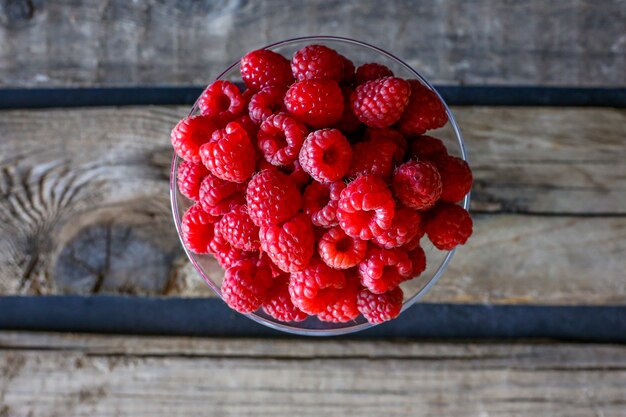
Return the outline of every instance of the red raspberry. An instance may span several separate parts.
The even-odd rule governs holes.
[[[211,136],[217,127],[211,118],[203,116],[193,116],[181,120],[174,128],[171,133],[171,142],[175,151],[180,158],[196,163],[200,163],[201,159],[199,152],[200,147],[207,142],[211,140]]]
[[[270,289],[266,300],[263,304],[262,307],[265,313],[278,320],[284,322],[299,322],[304,320],[309,316],[296,307],[295,307],[290,298],[288,288],[289,278],[287,275],[274,280],[274,283]]]
[[[434,164],[426,161],[417,161],[411,160],[397,168],[394,173],[391,185],[396,197],[406,206],[418,210],[424,210],[432,207],[441,195],[442,189],[441,177]]]
[[[340,227],[334,227],[326,232],[318,241],[318,252],[322,260],[329,266],[335,269],[347,269],[355,266],[359,264],[365,256],[367,249],[367,242],[358,238],[350,237]]]
[[[393,160],[397,147],[392,141],[388,140],[368,141],[360,142],[353,145],[353,152],[350,166],[346,174],[347,178],[355,178],[361,175],[368,174],[374,175],[387,181],[390,179],[393,169]]]
[[[199,202],[205,211],[215,216],[221,215],[230,211],[237,205],[246,204],[241,192],[242,186],[238,184],[222,180],[209,173],[205,177],[200,185],[199,194]]]
[[[385,77],[378,79],[369,81],[357,87],[351,97],[351,106],[354,113],[360,121],[371,127],[387,127],[392,125],[398,121],[407,105],[409,100],[410,90],[409,84],[403,79],[392,77]]]
[[[352,150],[348,141],[342,133],[336,129],[323,129],[310,133],[304,142],[300,151],[299,160],[302,169],[306,172],[314,179],[320,182],[330,182],[340,180],[348,169],[352,155]]]
[[[292,84],[286,94],[284,100],[285,105],[288,111],[301,121],[315,128],[321,128],[331,126],[338,122],[343,113],[343,97],[339,86],[336,81],[328,80],[305,80]]]
[[[358,67],[356,71],[356,75],[355,84],[359,85],[363,84],[368,81],[374,80],[385,77],[390,77],[394,76],[393,72],[389,68],[384,65],[376,63],[367,63]]]
[[[410,155],[415,158],[419,159],[432,160],[448,155],[448,153],[443,141],[432,136],[422,135],[412,139],[410,145]]]
[[[337,323],[346,322],[356,319],[359,315],[359,311],[357,305],[357,295],[360,289],[357,275],[346,271],[346,285],[340,292],[336,300],[332,303],[326,306],[324,310],[317,314],[317,316],[320,321]]]
[[[230,81],[218,80],[209,85],[205,91],[201,95],[198,100],[198,104],[202,115],[209,116],[219,122],[231,121],[242,113],[244,109],[245,101],[238,87]]]
[[[353,62],[344,56],[340,55],[341,58],[343,63],[343,68],[342,83],[349,84],[350,84],[354,81],[355,77],[355,67]]]
[[[303,204],[304,212],[310,217],[313,224],[322,227],[330,227],[338,224],[336,216],[337,206],[341,191],[346,187],[342,181],[330,183],[322,183],[314,182],[305,189],[303,197]]]
[[[254,251],[259,249],[259,228],[253,223],[248,214],[246,205],[235,207],[231,212],[225,214],[222,218],[216,225],[216,231],[220,233],[226,241],[236,248],[246,251]]]
[[[293,77],[291,71],[289,60],[277,53],[269,50],[256,50],[248,53],[240,60],[240,70],[242,78],[247,87],[253,91],[257,91],[265,87],[273,86],[286,87],[293,82]]]
[[[195,204],[188,209],[183,216],[181,226],[184,243],[187,249],[195,253],[203,254],[209,252],[209,244],[213,238],[214,234],[214,224],[219,218],[206,213],[199,204]]]
[[[289,115],[284,113],[280,113],[269,116],[261,125],[257,137],[257,145],[267,161],[274,165],[288,165],[297,159],[300,150],[307,134],[307,128],[302,124]]]
[[[401,133],[394,129],[388,128],[376,129],[378,128],[368,128],[365,133],[365,139],[376,142],[385,140],[393,142],[396,146],[393,157],[393,162],[397,164],[401,163],[403,160],[408,147],[407,141]]]
[[[291,178],[300,191],[305,185],[307,185],[311,179],[311,178],[302,168],[300,164],[298,158],[290,164],[285,166],[279,167],[280,171],[286,174]]]
[[[244,101],[244,109],[248,108],[250,101],[252,97],[255,93],[255,91],[248,88],[246,90],[242,92],[242,97]]]
[[[276,225],[261,226],[259,236],[262,249],[276,265],[282,270],[289,273],[303,270],[307,265],[314,252],[314,238],[312,225],[308,217],[301,212],[292,218],[280,224]]]
[[[249,313],[258,309],[267,298],[269,289],[272,284],[272,278],[269,269],[258,266],[254,259],[248,259],[236,263],[227,269],[221,287],[222,296],[225,302],[233,309],[241,313]]]
[[[199,199],[199,193],[200,185],[205,176],[209,174],[209,171],[200,163],[195,163],[183,160],[179,163],[177,171],[177,183],[179,191],[185,196],[190,199],[196,201]]]
[[[398,127],[403,134],[421,134],[428,130],[435,129],[444,126],[447,122],[448,118],[443,104],[436,94],[416,80],[408,80],[411,90],[409,102],[398,123]]]
[[[406,244],[418,235],[423,234],[421,231],[421,216],[415,210],[405,207],[400,207],[396,206],[395,214],[390,228],[374,239],[375,243],[382,248],[389,249],[400,247]]]
[[[310,79],[315,80],[322,80],[326,79],[330,80],[341,81],[343,77],[343,58],[334,50],[322,45],[308,45],[296,52],[291,61],[291,66],[292,72],[296,80],[299,81]]]
[[[256,163],[254,149],[246,131],[237,123],[231,122],[223,129],[214,132],[211,141],[203,145],[200,150],[202,161],[207,168],[217,177],[227,181],[242,183],[252,176],[254,172]]]
[[[209,252],[212,253],[222,268],[226,269],[239,261],[253,258],[255,256],[255,252],[243,251],[234,247],[228,243],[220,233],[216,231],[213,238],[209,244]]]
[[[359,272],[361,279],[361,283],[372,292],[378,294],[392,290],[402,282],[411,279],[412,266],[409,257],[403,250],[397,249],[380,249],[372,246],[369,249],[365,258],[359,265]]]
[[[441,200],[454,203],[462,200],[470,191],[472,186],[473,180],[472,172],[467,162],[460,158],[452,156],[443,156],[436,159],[434,162],[441,176],[442,186]]]
[[[248,106],[250,118],[257,124],[261,123],[270,116],[283,108],[283,99],[286,89],[283,87],[272,86],[274,87],[266,87],[253,95]]]
[[[424,229],[434,246],[441,250],[450,250],[460,244],[464,244],[473,232],[473,222],[468,212],[460,206],[451,203],[441,202],[427,215],[426,219]]]
[[[385,183],[380,179],[372,175],[362,175],[346,187],[342,192],[338,203],[337,218],[342,229],[350,236],[365,240],[369,240],[381,234],[391,226],[394,213],[394,202],[392,196]]]
[[[424,251],[422,247],[418,244],[416,248],[409,252],[406,253],[411,261],[412,269],[411,276],[414,278],[418,276],[425,271],[426,267],[426,256]]]
[[[342,115],[340,119],[335,126],[335,127],[343,132],[352,133],[358,130],[362,125],[358,118],[354,114],[350,105],[350,97],[353,91],[353,89],[347,86],[343,86],[341,87],[344,100],[344,107]]]
[[[256,137],[258,131],[258,127],[250,118],[246,113],[233,121],[239,124],[246,132],[252,143]]]
[[[346,283],[346,279],[342,271],[335,270],[329,267],[317,258],[313,258],[309,264],[304,270],[291,274],[289,285],[289,293],[292,301],[295,306],[306,313],[311,314],[317,314],[323,311],[330,304],[335,302],[339,296],[341,289],[345,287]]]
[[[260,251],[259,254],[259,261],[260,265],[270,268],[272,275],[273,278],[275,278],[286,275],[284,271],[283,271],[274,264],[269,257],[265,252]]]
[[[400,286],[391,291],[383,294],[375,294],[366,289],[361,290],[357,297],[357,305],[360,312],[371,324],[378,324],[395,318],[400,314],[403,301],[403,293]]]
[[[248,184],[246,194],[246,199],[248,207],[248,212],[252,220],[257,226],[272,225],[277,224],[292,217],[299,211],[302,206],[302,199],[301,195],[292,179],[286,175],[277,171],[267,170],[263,170],[252,178]]]
[[[421,223],[420,232],[414,238],[409,241],[403,246],[402,245],[402,249],[408,253],[409,252],[417,248],[420,244],[421,239],[425,233],[423,229],[423,226],[425,222],[424,218],[421,219]]]

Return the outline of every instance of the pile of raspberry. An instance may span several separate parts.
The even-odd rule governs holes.
[[[356,68],[349,59],[324,45],[309,45],[296,52],[291,60],[270,50],[255,50],[242,57],[240,69],[244,90],[228,80],[214,81],[197,100],[201,114],[182,119],[171,132],[172,145],[181,159],[176,178],[180,192],[195,202],[182,217],[182,235],[187,249],[198,254],[212,254],[226,272],[221,289],[227,305],[244,314],[260,309],[277,320],[288,322],[305,320],[310,314],[325,322],[348,322],[361,314],[371,323],[381,323],[399,315],[404,297],[400,284],[420,275],[426,268],[426,256],[419,242],[425,234],[439,250],[448,250],[465,243],[472,232],[472,219],[459,203],[471,189],[473,175],[465,160],[449,155],[442,141],[424,133],[447,124],[446,110],[437,95],[418,81],[398,78],[384,65],[369,62]]]

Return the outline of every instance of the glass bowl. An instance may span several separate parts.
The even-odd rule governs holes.
[[[381,49],[363,42],[345,38],[326,36],[314,36],[290,39],[269,45],[265,48],[282,54],[289,59],[299,49],[310,44],[322,44],[334,49],[354,62],[355,66],[370,62],[378,62],[390,68],[396,76],[407,79],[417,79],[425,86],[436,93],[444,104],[449,120],[444,127],[427,133],[443,140],[451,154],[467,160],[467,156],[460,130],[451,111],[437,92],[417,71],[393,55]],[[248,318],[274,329],[298,335],[317,336],[341,335],[366,329],[373,326],[360,316],[353,321],[345,323],[329,323],[320,321],[313,316],[301,322],[285,323],[277,320],[260,310],[246,315]],[[420,276],[401,284],[404,294],[402,312],[406,311],[432,287],[444,272],[452,258],[454,251],[441,251],[436,249],[426,237],[421,242],[427,258],[427,268]],[[185,249],[187,256],[198,272],[215,293],[221,297],[220,288],[224,273],[212,255],[197,255]],[[170,183],[171,204],[176,228],[182,243],[181,224],[182,216],[192,203],[178,191],[176,178],[179,159],[174,153],[171,172]],[[239,59],[216,77],[216,80],[229,80],[240,84]],[[461,204],[466,210],[469,206],[469,193]],[[190,115],[199,114],[197,102],[191,110]]]

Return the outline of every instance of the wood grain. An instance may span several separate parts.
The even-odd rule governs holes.
[[[172,222],[168,201],[170,156],[169,130],[187,110],[181,107],[128,107],[66,110],[0,111],[0,294],[67,294],[118,293],[205,296],[211,292],[183,256]],[[465,135],[476,177],[472,206],[475,211],[476,233],[469,243],[458,252],[448,272],[427,296],[427,301],[504,303],[595,304],[626,303],[626,283],[624,279],[626,244],[626,140],[621,132],[626,121],[626,111],[611,109],[562,109],[487,107],[462,107],[454,109]]]
[[[379,1],[337,0],[280,2],[272,0],[254,1],[233,0],[188,2],[150,0],[141,2],[91,0],[80,2],[71,1],[14,0],[0,2],[0,86],[90,86],[176,84],[206,84],[226,66],[247,51],[273,42],[298,36],[322,34],[352,37],[377,45],[401,57],[433,82],[452,85],[475,84],[601,86],[626,86],[626,81],[626,2],[622,0],[501,2],[497,0],[460,1],[456,0],[417,2],[409,0]]]
[[[92,416],[142,414],[154,416],[202,415],[237,416],[247,415],[264,416],[318,415],[377,416],[383,413],[392,416],[589,416],[621,416],[626,406],[623,396],[626,385],[626,348],[622,346],[576,344],[385,342],[251,340],[49,335],[21,333],[0,333],[0,401],[5,416],[37,415],[42,417],[63,415]]]

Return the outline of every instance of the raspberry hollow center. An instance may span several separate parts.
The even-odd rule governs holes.
[[[226,95],[220,95],[216,103],[219,110],[219,112],[223,112],[227,111],[230,107],[231,101]]]
[[[337,242],[335,246],[336,250],[343,253],[351,250],[353,245],[352,246],[353,241],[349,237],[345,237]]]

